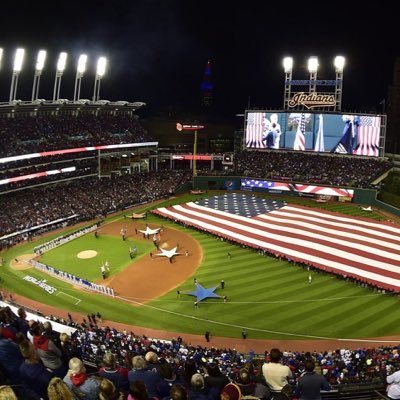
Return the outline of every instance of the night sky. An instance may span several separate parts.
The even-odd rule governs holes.
[[[101,81],[101,98],[112,100],[144,101],[154,110],[175,107],[196,107],[199,103],[201,82],[207,60],[211,59],[215,108],[228,115],[243,112],[249,103],[251,107],[282,108],[284,77],[281,58],[288,55],[295,57],[293,79],[308,79],[307,60],[309,56],[318,56],[320,65],[318,79],[336,79],[332,61],[336,55],[344,55],[347,61],[344,76],[342,109],[350,111],[363,111],[379,105],[392,81],[394,62],[400,51],[397,17],[392,9],[383,2],[364,3],[360,6],[350,6],[348,2],[297,2],[292,5],[286,2],[244,1],[235,7],[232,1],[161,0],[101,1],[42,1],[21,0],[1,4],[0,47],[5,48],[0,73],[0,101],[8,101],[14,52],[17,47],[24,47],[27,53],[18,84],[17,98],[30,101],[35,61],[38,50],[47,49],[48,56],[41,80],[39,98],[52,99],[56,63],[59,52],[66,51],[69,57],[67,67],[62,79],[60,98],[72,99],[77,59],[82,52],[89,56],[88,69],[82,80],[81,98],[92,98],[96,61],[99,56],[106,56],[109,61],[107,74]]]

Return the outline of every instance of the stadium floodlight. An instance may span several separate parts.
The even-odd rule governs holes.
[[[334,60],[334,65],[336,69],[336,72],[343,72],[344,67],[345,63],[345,58],[342,56],[336,56]]]
[[[291,57],[284,57],[283,61],[283,65],[285,73],[290,73],[292,71],[293,65],[293,58]]]
[[[79,100],[80,98],[81,81],[84,73],[85,73],[86,69],[87,55],[85,54],[81,54],[78,60],[76,76],[75,81],[74,94],[73,101],[75,102]]]
[[[66,52],[61,52],[58,59],[56,69],[55,80],[53,94],[53,102],[55,102],[59,100],[60,93],[61,79],[66,66],[67,54]]]
[[[97,64],[96,76],[95,77],[94,88],[93,101],[97,101],[97,103],[100,99],[100,82],[106,71],[107,59],[104,57],[99,57]]]
[[[318,69],[319,64],[318,63],[318,58],[316,57],[310,57],[308,60],[308,69],[310,73],[316,73]]]
[[[45,50],[39,50],[35,70],[32,92],[32,102],[33,102],[38,99],[39,90],[40,76],[41,76],[47,54]]]
[[[64,69],[65,69],[67,57],[67,53],[65,52],[61,52],[59,55],[58,61],[57,64],[57,72],[59,72],[63,73]]]
[[[86,69],[87,55],[84,54],[80,55],[80,56],[78,60],[77,71],[78,73],[83,75],[85,73]]]
[[[22,48],[18,48],[16,51],[14,60],[12,77],[10,90],[9,103],[12,104],[16,99],[16,94],[18,82],[18,78],[19,74],[22,69],[22,67],[24,56],[25,50]]]

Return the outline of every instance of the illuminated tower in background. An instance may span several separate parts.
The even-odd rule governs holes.
[[[203,76],[203,80],[200,87],[201,93],[201,102],[202,106],[210,106],[212,105],[213,97],[213,84],[211,78],[211,62],[212,61],[208,60],[205,68]]]

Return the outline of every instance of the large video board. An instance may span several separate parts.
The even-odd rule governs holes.
[[[247,111],[245,122],[245,148],[260,149],[281,149],[303,151],[327,152],[367,156],[379,156],[381,125],[381,117],[377,115],[370,115],[314,113],[301,112]]]

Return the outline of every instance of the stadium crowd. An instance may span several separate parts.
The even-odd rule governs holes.
[[[66,184],[41,186],[24,191],[2,194],[2,212],[0,216],[0,238],[5,235],[24,230],[72,216],[77,216],[69,219],[67,223],[74,223],[81,221],[88,220],[136,205],[170,196],[176,188],[189,180],[191,175],[191,171],[165,171],[159,172],[140,173],[122,176],[111,179],[100,179],[93,177],[72,181]],[[30,235],[38,233],[36,230],[20,235],[0,241],[0,247],[5,247],[30,238]],[[53,229],[54,225],[49,225],[46,229]],[[43,232],[42,228],[39,233]]]
[[[106,145],[124,143],[133,143],[151,141],[155,140],[141,126],[137,119],[128,115],[118,115],[102,114],[98,115],[82,113],[78,115],[59,115],[55,116],[39,115],[35,117],[17,116],[13,118],[0,118],[0,157],[15,156],[18,149],[18,154],[27,154],[45,151],[65,149],[85,146]]]
[[[0,384],[12,385],[21,399],[61,399],[52,396],[48,388],[53,386],[55,377],[67,385],[64,389],[67,393],[72,392],[77,397],[61,397],[67,399],[136,399],[135,392],[147,394],[149,398],[160,399],[174,398],[170,392],[178,387],[185,399],[218,400],[230,382],[238,386],[243,396],[250,395],[254,399],[267,399],[276,392],[280,392],[289,385],[294,390],[293,398],[301,394],[302,378],[310,372],[323,378],[323,390],[339,389],[345,385],[368,383],[383,388],[387,377],[400,367],[399,346],[388,346],[353,350],[339,349],[320,352],[280,351],[276,349],[267,350],[264,354],[243,354],[233,349],[187,345],[181,337],[167,341],[147,338],[127,331],[118,331],[105,325],[100,313],[90,315],[80,323],[74,322],[71,316],[66,319],[48,316],[45,323],[26,319],[26,310],[21,306],[15,315],[8,305],[0,309]],[[68,324],[76,329],[71,335],[54,331],[51,321]],[[101,397],[102,385],[110,386],[120,397]],[[275,367],[284,373],[279,382],[268,371]]]
[[[366,158],[331,155],[327,155],[299,152],[275,152],[247,151],[245,150],[235,155],[236,171],[237,175],[247,177],[294,182],[350,187],[370,188],[373,181],[384,173],[392,168],[392,164],[388,161],[370,157]]]

